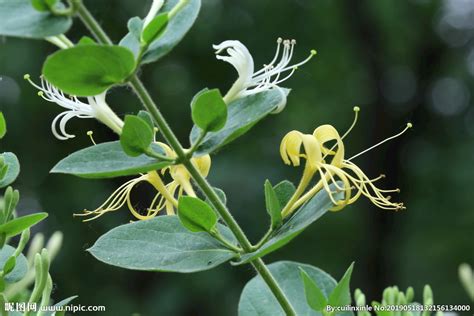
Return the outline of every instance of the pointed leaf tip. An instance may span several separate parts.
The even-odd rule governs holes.
[[[300,274],[303,281],[305,294],[308,305],[315,311],[323,311],[326,307],[328,302],[324,294],[313,279],[310,277],[304,269],[300,267]]]
[[[354,261],[349,267],[329,297],[329,305],[334,306],[342,306],[347,305],[351,303],[350,282],[354,264]]]

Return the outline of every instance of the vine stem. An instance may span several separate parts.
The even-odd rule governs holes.
[[[136,74],[130,77],[129,83],[141,101],[146,110],[151,114],[160,131],[170,146],[176,153],[180,161],[186,168],[202,192],[206,196],[232,232],[243,249],[247,253],[252,251],[252,245],[239,225],[208,182],[200,173],[191,162],[184,149],[156,105],[145,87]],[[290,316],[296,316],[296,312],[266,265],[261,258],[251,261],[252,265],[268,286],[286,314]],[[96,20],[84,5],[81,0],[73,0],[77,7],[77,13],[82,21],[89,30],[96,38],[99,43],[111,45],[114,44]]]

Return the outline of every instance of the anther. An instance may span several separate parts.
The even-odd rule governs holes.
[[[313,54],[313,56],[317,54],[317,51],[314,49],[313,48],[310,52],[312,56]]]
[[[353,111],[355,112],[359,112],[360,111],[360,107],[356,106],[354,106]]]
[[[413,124],[409,122],[408,124],[407,122],[407,128],[412,128],[413,126]]]
[[[26,80],[30,80],[30,75],[28,74],[26,74],[22,77]]]
[[[292,45],[295,45],[296,44],[296,40],[294,39],[292,39],[291,42]]]
[[[281,44],[283,41],[284,40],[280,37],[278,37],[277,42],[279,44]]]
[[[44,92],[42,91],[38,91],[37,95],[41,97],[45,96],[44,95]]]
[[[406,210],[406,208],[401,202],[400,204],[396,206],[396,211],[401,210]]]

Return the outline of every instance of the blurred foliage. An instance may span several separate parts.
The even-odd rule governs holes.
[[[319,124],[330,123],[343,131],[350,125],[353,105],[361,106],[361,117],[358,126],[347,139],[348,154],[355,153],[398,131],[410,120],[415,128],[402,137],[356,160],[370,175],[387,174],[386,185],[400,187],[403,193],[395,197],[406,203],[408,210],[397,213],[380,211],[362,200],[341,212],[328,214],[286,248],[268,257],[268,263],[284,258],[315,265],[334,275],[341,275],[351,260],[356,262],[351,286],[363,289],[368,297],[378,297],[385,287],[392,284],[419,289],[428,282],[436,292],[438,304],[465,304],[470,301],[456,278],[459,262],[474,262],[472,235],[474,218],[472,186],[474,182],[474,107],[471,100],[474,83],[474,50],[471,46],[474,5],[471,1],[388,0],[384,1],[341,1],[318,0],[240,1],[205,0],[196,25],[174,52],[156,64],[148,65],[142,72],[145,83],[183,142],[187,142],[191,124],[189,105],[192,96],[204,87],[227,89],[236,77],[233,68],[215,59],[211,45],[227,39],[238,39],[248,46],[258,65],[273,58],[277,36],[295,38],[298,42],[295,53],[302,60],[313,47],[319,51],[317,57],[299,70],[285,85],[293,89],[286,109],[282,114],[268,118],[249,133],[214,156],[210,180],[227,192],[230,208],[254,241],[267,229],[263,184],[266,178],[275,183],[283,179],[297,180],[301,171],[283,165],[277,152],[281,137],[292,128],[310,133]],[[71,293],[79,293],[78,304],[105,305],[110,315],[128,315],[134,312],[147,315],[199,315],[235,315],[240,291],[253,274],[250,267],[221,266],[213,271],[190,275],[176,275],[127,271],[105,265],[95,260],[84,250],[109,229],[131,219],[128,212],[118,212],[84,225],[71,213],[96,206],[124,180],[97,181],[48,174],[49,169],[66,154],[91,144],[85,132],[93,129],[96,142],[115,139],[114,135],[92,120],[74,120],[67,126],[77,137],[64,143],[51,136],[50,125],[59,108],[38,98],[35,90],[22,80],[24,72],[38,77],[43,60],[56,49],[45,42],[0,38],[0,107],[9,123],[9,133],[3,143],[4,149],[17,152],[23,170],[16,184],[25,198],[17,211],[44,210],[51,215],[38,229],[65,231],[64,247],[52,269],[57,285],[52,296],[58,298]],[[150,1],[85,1],[115,42],[125,35],[127,18],[146,15]],[[108,102],[121,115],[138,112],[140,105],[129,89],[115,89]],[[78,40],[85,30],[78,20],[68,37]],[[150,199],[149,187],[141,186],[136,193],[136,201]]]

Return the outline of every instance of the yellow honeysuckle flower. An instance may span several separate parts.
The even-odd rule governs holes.
[[[105,202],[93,211],[86,210],[82,213],[74,215],[79,216],[90,216],[83,221],[93,220],[109,212],[117,211],[126,205],[133,216],[139,220],[145,220],[155,217],[160,211],[165,210],[168,215],[174,215],[178,205],[177,201],[180,196],[185,195],[196,197],[195,192],[191,183],[191,176],[187,170],[183,165],[172,165],[161,170],[161,175],[156,171],[151,171],[136,178],[128,181],[115,190]],[[146,214],[142,214],[135,209],[131,200],[131,193],[134,187],[141,182],[148,182],[158,191],[147,209]],[[208,174],[211,166],[211,160],[209,154],[191,159],[191,161],[205,178]],[[157,142],[164,150],[167,156],[176,158],[176,154],[170,147],[163,143]],[[173,180],[166,185],[161,176],[165,176],[167,170]]]
[[[366,196],[373,204],[382,209],[396,210],[405,209],[402,203],[390,202],[391,197],[385,194],[392,192],[399,192],[399,189],[385,190],[378,188],[374,183],[384,177],[384,174],[371,180],[352,160],[362,154],[402,134],[413,126],[409,122],[404,130],[396,135],[392,136],[354,156],[348,159],[344,158],[345,152],[343,140],[349,133],[355,125],[358,116],[359,108],[355,107],[355,119],[348,131],[341,137],[335,128],[330,125],[323,125],[315,129],[313,134],[306,134],[296,131],[289,132],[283,139],[280,146],[280,153],[283,160],[287,165],[300,166],[300,158],[306,159],[304,172],[296,191],[282,211],[282,216],[286,217],[293,213],[296,209],[311,198],[318,192],[323,189],[328,193],[331,200],[335,206],[330,210],[337,211],[354,202],[362,195]],[[316,175],[320,178],[313,187],[307,190],[311,181]],[[342,200],[337,200],[334,195],[341,192],[345,193]],[[336,142],[330,149],[326,144]]]
[[[298,131],[291,131],[284,137],[281,143],[280,149],[280,153],[284,162],[289,165],[292,164],[295,166],[299,166],[301,157],[306,159],[308,166],[314,169],[316,166],[316,162],[322,159],[320,147],[316,139],[311,135],[307,135],[302,133]],[[301,146],[303,145],[305,153],[301,153]]]

